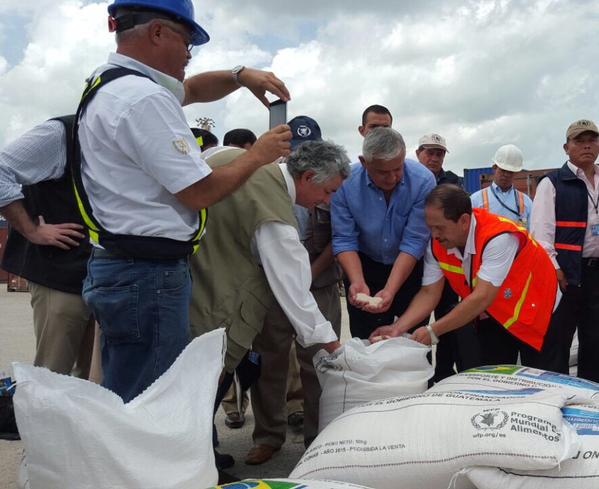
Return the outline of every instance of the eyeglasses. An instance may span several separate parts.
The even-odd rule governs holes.
[[[187,52],[190,54],[195,45],[191,42],[191,36],[188,32],[173,25],[169,22],[162,21],[162,24],[170,30],[178,34],[185,45]]]

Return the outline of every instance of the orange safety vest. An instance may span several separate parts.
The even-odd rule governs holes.
[[[471,293],[477,282],[477,275],[482,262],[483,251],[490,240],[504,233],[510,233],[519,239],[519,249],[511,268],[494,301],[486,312],[520,340],[540,351],[548,328],[554,306],[557,287],[557,274],[549,257],[543,248],[530,236],[525,228],[506,218],[492,214],[483,209],[472,209],[476,220],[475,243],[476,254],[472,256],[469,286],[467,282],[461,259],[448,253],[435,239],[432,243],[432,251],[452,289],[463,299]]]

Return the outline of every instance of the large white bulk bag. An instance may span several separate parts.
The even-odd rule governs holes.
[[[549,371],[514,365],[499,365],[474,368],[444,379],[432,387],[429,391],[479,390],[478,389],[509,391],[515,389],[530,389],[534,392],[539,390],[562,392],[574,402],[584,403],[591,399],[599,399],[599,384],[583,379]]]
[[[225,337],[223,329],[208,333],[193,340],[168,370],[139,396],[125,404],[119,396],[95,383],[54,373],[46,369],[18,363],[13,365],[17,386],[14,402],[17,422],[27,456],[27,468],[31,489],[198,489],[216,484],[218,477],[212,447],[212,416],[218,379],[224,365]]]
[[[345,411],[369,402],[400,395],[423,393],[428,387],[428,381],[434,375],[434,370],[427,358],[430,348],[422,344],[404,337],[398,337],[372,344],[368,341],[355,338],[348,341],[338,350],[331,355],[322,349],[314,358],[316,371],[322,390],[319,408],[319,430],[323,429],[334,419]]]
[[[366,487],[344,482],[321,480],[303,480],[281,479],[248,479],[241,481],[217,486],[209,489],[370,489]]]
[[[576,430],[582,444],[573,458],[564,461],[558,468],[546,471],[520,471],[511,469],[488,467],[475,467],[464,470],[466,477],[479,489],[599,489],[599,406],[587,405],[566,406],[562,409],[564,417]]]
[[[339,417],[320,433],[292,472],[290,478],[327,479],[355,482],[380,489],[447,489],[453,475],[461,469],[475,465],[500,466],[524,470],[553,468],[576,453],[579,443],[576,433],[568,424],[563,422],[560,409],[566,400],[561,394],[551,393],[508,395],[493,391],[486,394],[459,392],[429,392],[414,396],[393,398],[372,403],[350,410]]]

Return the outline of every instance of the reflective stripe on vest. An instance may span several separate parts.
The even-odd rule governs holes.
[[[587,222],[581,221],[555,221],[556,228],[563,228],[586,229],[587,225]],[[554,242],[554,248],[557,249],[567,251],[582,252],[582,246],[571,244]]]
[[[558,249],[568,251],[573,251],[578,252],[582,251],[582,246],[578,245],[574,245],[561,243],[555,243],[554,245],[555,249]]]
[[[483,207],[485,210],[490,211],[490,207],[488,193],[488,189],[486,188],[482,190],[483,203]]]
[[[519,198],[519,202],[520,208],[519,207],[520,215],[520,219],[522,222],[526,222],[526,211],[524,197],[524,193],[515,189],[514,189],[518,194]]]
[[[532,272],[528,277],[525,287],[518,301],[514,310],[514,316],[502,325],[508,330],[519,318],[522,307],[526,299],[532,278]]]
[[[557,227],[570,228],[586,228],[588,223],[584,222],[574,221],[556,221],[556,223],[555,223]]]
[[[442,270],[446,270],[446,271],[463,275],[465,275],[464,271],[462,267],[454,266],[447,263],[441,262],[439,260],[439,265]]]

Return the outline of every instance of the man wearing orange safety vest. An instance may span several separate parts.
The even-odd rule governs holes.
[[[493,181],[490,186],[476,192],[471,195],[472,207],[477,208],[483,208],[494,214],[508,218],[529,229],[530,217],[532,206],[532,202],[529,196],[513,187],[513,177],[523,169],[523,156],[521,150],[513,144],[502,145],[497,151],[493,159],[493,168],[494,172]]]
[[[510,220],[490,213],[483,209],[472,209],[470,198],[464,190],[454,185],[445,184],[437,187],[427,197],[425,211],[426,221],[433,237],[426,251],[422,287],[411,303],[407,311],[392,325],[379,328],[372,334],[371,341],[377,341],[386,337],[402,335],[430,315],[440,298],[446,280],[462,300],[452,311],[432,324],[416,329],[412,338],[424,344],[435,344],[441,335],[461,327],[486,312],[491,318],[478,328],[481,345],[482,364],[516,363],[519,351],[523,365],[552,370],[558,358],[558,340],[551,325],[551,317],[561,297],[555,270],[549,257],[542,247],[531,238],[526,229]]]

